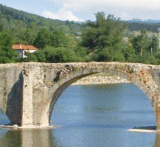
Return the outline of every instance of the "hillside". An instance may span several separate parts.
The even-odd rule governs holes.
[[[128,25],[128,29],[132,32],[133,31],[137,31],[145,29],[146,30],[150,32],[158,32],[158,28],[160,28],[160,23],[151,23],[151,24],[144,22],[143,23],[137,22],[124,22]]]
[[[121,21],[110,14],[106,17],[103,12],[99,12],[95,13],[96,21],[88,21],[83,23],[70,21],[65,21],[49,19],[33,14],[28,13],[4,6],[0,4],[0,63],[25,62],[47,62],[51,63],[68,62],[76,62],[105,61],[134,62],[138,62],[152,64],[160,64],[160,55],[157,36],[158,36],[157,30],[160,26],[160,24],[156,23],[148,24],[150,23],[145,23],[131,22]],[[31,45],[39,49],[39,50],[34,53],[25,53],[26,58],[21,57],[11,46],[15,44],[22,45]]]
[[[65,21],[49,19],[44,18],[44,17],[22,11],[17,10],[12,8],[7,7],[1,4],[0,5],[0,19],[1,19],[0,23],[0,27],[1,27],[3,23],[7,24],[7,28],[8,26],[11,30],[13,26],[11,25],[15,24],[16,26],[16,21],[22,21],[27,27],[30,26],[31,23],[36,23],[36,26],[39,27],[44,26],[52,28],[50,29],[56,28],[60,28],[66,33],[77,35],[82,31],[85,26],[86,28],[86,24],[84,21],[83,23],[70,21]],[[157,32],[157,30],[160,26],[160,22],[156,21],[149,20],[145,21],[137,20],[134,19],[130,21],[124,21],[125,24],[128,25],[128,29],[131,31],[138,31],[144,29],[148,31]]]
[[[35,23],[37,27],[43,27],[41,26],[50,27],[52,29],[57,28],[55,29],[61,28],[65,33],[74,34],[75,34],[76,36],[77,32],[81,32],[83,28],[86,25],[83,23],[78,23],[71,21],[65,21],[49,19],[44,18],[44,17],[33,14],[28,13],[23,11],[21,11],[11,8],[4,6],[1,3],[0,6],[0,17],[1,21],[0,22],[0,26],[5,23],[6,27],[10,27],[7,29],[12,29],[17,22],[17,21],[21,21],[27,27],[28,27],[33,23]]]

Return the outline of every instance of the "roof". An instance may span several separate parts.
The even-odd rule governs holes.
[[[31,45],[27,45],[19,44],[15,44],[11,46],[13,47],[12,48],[16,50],[22,49],[23,50],[39,50],[37,48]]]

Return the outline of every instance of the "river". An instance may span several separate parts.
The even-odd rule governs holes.
[[[140,90],[136,86],[131,83],[125,84],[113,84],[77,86],[71,86],[64,91],[61,96],[58,100],[52,114],[51,120],[51,124],[57,127],[54,129],[26,129],[18,130],[0,129],[0,147],[156,147],[160,146],[160,135],[155,133],[147,133],[129,132],[126,130],[136,127],[155,126],[156,122],[154,112],[150,102],[147,96]],[[5,114],[0,113],[0,125],[9,123],[9,122]]]

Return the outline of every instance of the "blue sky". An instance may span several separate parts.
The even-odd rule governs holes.
[[[114,14],[114,16],[118,18],[119,17],[123,20],[129,20],[135,18],[145,20],[147,19],[160,20],[160,4],[159,0],[1,0],[0,4],[20,10],[35,14],[49,18],[63,20],[83,21],[90,20],[94,21],[95,17],[94,13],[101,11],[105,12],[106,16],[109,14]]]

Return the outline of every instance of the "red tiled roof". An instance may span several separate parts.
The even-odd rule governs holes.
[[[31,45],[27,45],[19,44],[15,44],[11,46],[13,47],[12,48],[16,50],[22,49],[25,50],[39,50],[37,48]]]

